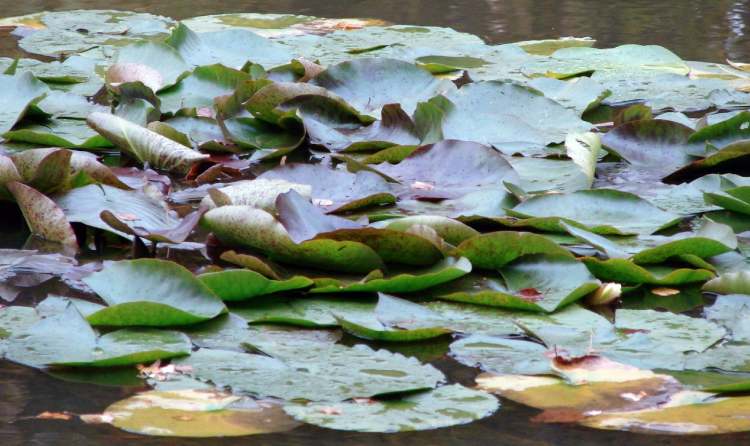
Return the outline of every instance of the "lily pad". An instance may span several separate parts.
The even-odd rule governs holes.
[[[589,272],[584,265],[571,257],[551,254],[536,254],[522,257],[504,267],[501,271],[503,280],[480,276],[476,274],[469,275],[450,284],[436,289],[434,295],[440,299],[539,312],[552,312],[581,298],[597,289],[600,283]]]
[[[315,287],[309,292],[316,293],[382,292],[387,293],[410,293],[420,291],[449,282],[463,276],[471,271],[471,263],[465,258],[457,258],[449,257],[434,265],[424,269],[393,272],[387,275],[377,274],[370,274],[362,279],[341,279],[334,277],[314,278]]]
[[[720,276],[705,283],[703,290],[719,294],[745,294],[750,295],[750,271],[744,270],[746,271],[741,271],[722,274]]]
[[[0,115],[0,134],[4,134],[13,128],[18,121],[24,116],[30,106],[35,104],[41,100],[49,90],[47,86],[28,72],[16,75],[0,75],[0,89],[3,93],[0,97],[5,105]]]
[[[380,117],[380,110],[387,104],[399,103],[406,114],[413,114],[418,102],[424,101],[434,96],[455,90],[455,86],[452,82],[435,78],[427,71],[413,64],[399,60],[367,58],[354,60],[331,66],[314,78],[310,83],[325,88],[338,95],[358,109],[360,113]]]
[[[13,361],[34,366],[103,367],[120,366],[151,362],[160,359],[166,359],[188,355],[191,348],[188,337],[178,332],[148,329],[125,329],[114,331],[100,337],[73,306],[69,305],[64,312],[45,318],[16,334],[9,340],[7,358]]]
[[[104,415],[112,417],[112,425],[125,431],[147,435],[177,437],[229,437],[287,431],[299,426],[291,418],[285,415],[279,403],[272,401],[257,401],[240,397],[210,389],[196,390],[152,391],[141,393],[115,403],[105,409]]]
[[[633,194],[607,189],[598,189],[564,194],[535,196],[513,208],[510,212],[514,215],[524,218],[545,218],[550,217],[584,225],[591,231],[600,234],[643,234],[648,235],[675,224],[681,219],[674,214],[662,210]]]
[[[416,360],[382,350],[375,350],[363,345],[351,346],[299,343],[282,347],[288,356],[282,355],[282,359],[259,355],[218,350],[200,349],[184,360],[175,361],[180,365],[192,366],[190,375],[200,380],[210,381],[218,385],[230,387],[234,393],[273,396],[289,400],[299,399],[313,401],[340,401],[357,397],[368,397],[433,388],[443,380],[443,375],[431,366],[422,365]],[[275,351],[265,351],[273,356]],[[310,385],[299,385],[306,381]]]
[[[299,244],[294,243],[284,227],[270,214],[262,210],[246,206],[223,206],[206,212],[203,219],[203,224],[224,242],[256,249],[265,253],[273,260],[334,271],[357,273],[366,273],[383,267],[383,261],[373,249],[366,245],[355,241],[342,241],[321,239],[309,240]]]
[[[545,355],[547,348],[540,344],[522,340],[476,334],[457,341],[451,344],[451,356],[461,363],[470,367],[479,367],[486,371],[504,374],[551,374],[550,360]]]
[[[259,296],[277,293],[285,291],[303,289],[311,286],[314,281],[302,276],[297,276],[284,280],[271,280],[254,271],[237,269],[201,274],[198,278],[216,295],[224,301],[234,301],[250,299]]]
[[[522,256],[534,254],[546,254],[573,257],[568,251],[547,237],[531,233],[507,231],[500,231],[479,235],[467,240],[458,245],[457,252],[469,259],[474,266],[484,269],[499,269]]]
[[[514,151],[520,146],[523,150],[531,148],[539,149],[551,143],[563,142],[568,133],[584,132],[590,129],[590,125],[579,118],[577,113],[566,108],[536,91],[511,83],[490,81],[468,84],[445,96],[449,101],[442,123],[435,124],[442,129],[442,138],[465,140],[494,146],[505,152]]]
[[[88,124],[95,130],[112,142],[120,149],[140,162],[149,164],[154,167],[185,174],[194,164],[207,160],[208,156],[184,146],[156,133],[116,116],[97,112],[90,115],[87,120]]]
[[[263,173],[257,178],[265,180],[282,180],[301,185],[308,185],[312,188],[311,195],[314,203],[329,212],[341,212],[350,211],[365,207],[388,204],[395,202],[392,186],[379,176],[371,172],[363,171],[351,173],[344,170],[328,168],[322,165],[298,164],[286,164]]]
[[[466,388],[459,385],[442,386],[427,393],[421,393],[398,400],[390,401],[343,402],[332,406],[320,404],[294,405],[285,405],[284,410],[293,417],[306,423],[331,429],[364,432],[393,432],[426,430],[468,423],[488,416],[498,409],[499,403],[495,398],[483,392]]]
[[[103,270],[85,278],[84,282],[96,292],[109,306],[86,317],[93,325],[121,326],[167,326],[192,324],[213,318],[226,311],[222,302],[210,289],[183,267],[171,261],[152,259],[141,259],[129,261],[120,261],[106,266]]]
[[[628,284],[645,284],[671,286],[702,282],[712,279],[715,275],[712,271],[701,269],[677,268],[666,266],[642,266],[625,259],[615,258],[602,261],[592,257],[587,257],[582,260],[591,272],[598,278],[602,280]]]

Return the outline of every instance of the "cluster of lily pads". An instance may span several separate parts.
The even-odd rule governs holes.
[[[69,379],[78,369],[136,367],[153,389],[114,404],[98,418],[130,431],[156,435],[221,436],[287,431],[302,422],[332,429],[377,432],[432,429],[467,423],[492,415],[501,404],[494,394],[541,410],[539,421],[576,423],[602,429],[698,434],[750,431],[750,397],[734,394],[750,391],[750,176],[750,75],[745,65],[687,62],[662,47],[633,45],[597,50],[592,39],[568,38],[497,45],[449,29],[286,15],[230,14],[177,21],[148,14],[107,11],[40,13],[2,20],[28,57],[0,60],[0,131],[0,198],[20,210],[32,235],[26,250],[0,249],[0,296],[12,301],[27,286],[54,279],[67,285],[68,296],[50,295],[35,307],[15,305],[0,308],[0,357]],[[474,389],[456,384],[428,362],[447,353],[459,363],[483,370]]]

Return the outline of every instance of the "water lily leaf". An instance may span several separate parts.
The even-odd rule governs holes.
[[[466,240],[479,235],[479,232],[467,225],[457,220],[446,217],[435,215],[421,215],[417,216],[410,216],[385,220],[371,224],[372,227],[401,231],[408,231],[415,226],[426,226],[432,229],[444,240],[452,245],[457,245]]]
[[[590,125],[579,118],[575,112],[568,109],[538,92],[515,84],[491,81],[468,84],[445,97],[450,101],[442,122],[442,134],[445,139],[456,139],[492,145],[504,151],[509,150],[511,154],[518,148],[524,150],[534,148],[542,148],[548,144],[563,142],[568,133],[584,132],[590,129]]]
[[[707,203],[715,204],[727,210],[746,215],[750,215],[750,186],[740,186],[742,187],[732,188],[722,192],[704,192],[704,198]]]
[[[295,244],[283,226],[270,214],[262,210],[246,206],[222,206],[205,213],[203,220],[204,225],[222,241],[259,250],[267,254],[271,260],[335,271],[357,273],[366,273],[383,267],[383,261],[373,249],[359,242],[318,239],[306,241],[300,244]]]
[[[41,18],[43,28],[27,35],[18,44],[27,52],[58,58],[62,56],[94,50],[97,59],[106,59],[114,46],[130,43],[139,38],[167,34],[169,28],[173,23],[172,19],[146,13],[106,10],[76,10],[72,11],[45,12]]]
[[[312,189],[309,185],[303,184],[298,184],[281,179],[274,179],[256,178],[255,180],[247,181],[238,181],[217,190],[223,195],[219,196],[225,201],[218,203],[215,202],[210,194],[201,201],[201,204],[211,208],[221,205],[246,205],[272,212],[276,212],[276,199],[279,195],[293,190],[305,198],[310,198]]]
[[[564,159],[555,159],[528,157],[508,157],[507,160],[520,176],[520,182],[516,185],[521,190],[529,193],[550,192],[554,191],[563,192],[572,192],[591,188],[591,182],[587,175],[575,161]],[[574,135],[568,135],[569,139]]]
[[[750,120],[750,113],[746,112],[740,112],[728,119],[712,124],[706,126],[696,131],[694,134],[690,135],[689,142],[694,143],[709,143],[718,148],[722,148],[730,143],[750,137],[750,131],[746,128]]]
[[[84,119],[91,113],[97,111],[107,111],[107,107],[91,102],[85,96],[78,94],[60,91],[51,91],[40,101],[35,106],[52,118],[52,122],[56,122],[54,118]]]
[[[229,119],[223,121],[223,125],[229,138],[241,148],[248,150],[258,150],[262,160],[278,158],[289,153],[302,144],[306,136],[305,129],[300,125],[294,125],[290,123],[282,127],[257,119],[249,117],[238,117]]]
[[[12,159],[25,183],[44,193],[59,192],[67,190],[75,186],[78,179],[83,175],[96,182],[123,189],[129,189],[108,167],[100,163],[95,156],[85,152],[73,151],[61,149],[50,148],[46,149],[30,149],[13,155]]]
[[[667,266],[642,266],[625,259],[617,258],[601,260],[591,257],[585,257],[583,261],[594,276],[605,281],[614,281],[627,284],[646,284],[668,286],[681,285],[689,283],[703,282],[709,280],[715,276],[714,272],[703,269],[674,268]]]
[[[29,143],[44,146],[50,146],[70,148],[99,149],[113,147],[111,142],[86,125],[86,123],[78,119],[68,119],[63,118],[44,121],[40,123],[21,124],[11,131],[7,132],[3,135],[9,141]],[[99,111],[93,114],[100,114]]]
[[[17,334],[26,331],[31,326],[40,320],[36,311],[32,307],[12,306],[10,307],[4,307],[0,309],[0,357],[4,356],[8,346],[8,339]]]
[[[123,151],[142,163],[147,163],[153,167],[185,174],[194,164],[207,160],[208,156],[177,143],[163,136],[113,115],[98,113],[93,113],[88,117],[87,122],[91,127],[112,142]]]
[[[592,71],[610,71],[631,73],[637,70],[642,71],[650,70],[685,75],[689,72],[689,68],[680,58],[670,51],[662,47],[654,45],[634,45],[630,44],[606,49],[579,47],[563,48],[555,52],[547,58],[536,58],[525,64],[521,71],[528,75],[545,75],[560,78],[565,78]]]
[[[678,398],[679,394],[661,408],[649,409],[640,411],[607,413],[584,419],[581,424],[588,427],[611,430],[622,430],[642,433],[659,434],[681,434],[704,435],[750,431],[750,425],[745,418],[736,415],[745,411],[750,404],[750,397],[739,397],[711,399],[712,394],[704,393],[693,394],[686,391],[685,402],[681,402]]]
[[[545,355],[547,348],[538,343],[521,340],[479,334],[475,334],[459,340],[450,345],[451,356],[459,362],[470,367],[479,367],[485,371],[502,374],[551,374],[552,372],[549,359]]]
[[[519,42],[514,43],[528,53],[536,55],[549,56],[559,49],[577,47],[592,47],[596,42],[596,40],[589,37],[577,38],[579,37],[563,37],[555,39],[532,40]]]
[[[116,63],[107,70],[107,84],[127,82],[140,81],[151,88],[154,93],[174,85],[187,75],[191,69],[176,50],[166,44],[148,41],[142,41],[120,48],[114,61]],[[118,75],[113,78],[114,74]]]
[[[89,315],[87,319],[94,325],[123,326],[137,325],[144,326],[162,326],[187,325],[210,319],[226,311],[222,302],[212,291],[185,268],[173,262],[154,259],[140,259],[129,261],[119,261],[106,266],[103,270],[85,278],[84,282],[90,287],[108,304],[107,308]]]
[[[674,394],[682,390],[682,386],[671,376],[658,374],[613,362],[598,356],[589,356],[565,365],[560,361],[555,361],[556,365],[565,367],[567,373],[574,372],[583,382],[568,383],[559,378],[536,376],[512,375],[501,375],[490,373],[484,373],[477,378],[478,388],[544,411],[534,420],[549,422],[565,422],[576,421],[590,415],[604,412],[641,410],[658,406]],[[637,394],[639,398],[630,398]]]
[[[184,135],[187,139],[189,146],[209,151],[233,151],[233,145],[224,135],[216,120],[205,117],[198,117],[178,116],[159,123],[165,125]]]
[[[690,163],[693,159],[690,155],[690,146],[689,139],[693,131],[689,128],[675,122],[656,119],[654,120],[641,120],[628,122],[615,128],[604,135],[602,139],[602,143],[639,170],[645,170],[655,178],[660,178]]]
[[[328,212],[342,212],[355,210],[365,207],[394,203],[396,199],[392,193],[392,187],[381,177],[371,172],[363,171],[352,173],[338,169],[332,169],[319,164],[304,164],[290,163],[265,172],[257,179],[270,180],[283,180],[300,185],[309,185],[312,189],[312,196],[313,202]]]
[[[112,232],[126,238],[130,238],[128,233],[115,229],[102,219],[102,212],[109,211],[118,219],[136,227],[143,231],[156,232],[178,227],[181,222],[167,207],[164,202],[149,196],[139,191],[124,190],[109,186],[92,184],[83,187],[79,187],[54,197],[55,202],[62,210],[69,221]]]
[[[7,200],[12,199],[12,194],[6,189],[5,185],[11,182],[21,182],[23,180],[14,163],[11,158],[0,154],[0,199]]]
[[[277,324],[308,328],[333,328],[341,325],[333,313],[334,309],[341,313],[364,313],[368,314],[374,310],[375,302],[366,298],[349,299],[336,296],[331,297],[318,297],[290,298],[272,297],[256,300],[253,305],[234,309],[235,314],[251,324]]]
[[[147,229],[140,226],[138,220],[135,224],[127,223],[133,215],[117,215],[111,211],[105,210],[100,213],[99,217],[103,221],[119,234],[125,234],[154,242],[177,244],[184,242],[190,235],[193,230],[198,224],[203,214],[208,210],[205,208],[200,208],[187,215],[178,222],[176,226],[156,229]]]
[[[32,233],[47,241],[59,243],[65,246],[78,247],[77,240],[72,227],[63,210],[52,200],[34,189],[19,182],[10,182],[5,185],[17,202]]]
[[[477,191],[477,189],[499,189],[504,181],[516,184],[520,181],[518,175],[500,153],[489,147],[474,143],[459,141],[444,141],[432,145],[422,146],[398,164],[393,165],[387,162],[373,166],[379,171],[403,183],[405,189],[401,191],[401,196],[434,201],[440,199],[455,199]]]
[[[216,295],[224,301],[234,301],[250,299],[256,297],[280,292],[307,288],[313,284],[312,280],[302,276],[297,276],[284,280],[271,280],[254,271],[237,269],[203,274],[197,277]]]
[[[642,250],[633,256],[633,262],[641,264],[650,264],[659,263],[671,258],[686,255],[696,256],[700,258],[708,258],[734,250],[737,246],[737,240],[735,234],[729,226],[718,223],[709,222],[696,233],[660,245],[652,248]]]
[[[0,91],[2,91],[2,101],[4,105],[2,112],[0,112],[0,134],[4,134],[12,129],[15,125],[25,114],[30,106],[35,104],[39,101],[49,92],[49,88],[42,82],[28,72],[16,75],[0,75]]]
[[[664,183],[677,184],[686,181],[690,181],[709,173],[740,173],[744,164],[746,159],[750,156],[750,143],[743,140],[726,145],[717,152],[711,154],[705,158],[691,163],[672,173],[662,179]]]
[[[530,233],[506,231],[500,231],[479,235],[465,241],[458,245],[457,252],[469,259],[475,267],[485,269],[496,270],[523,256],[533,254],[546,254],[573,257],[567,250],[548,238],[541,235]]]
[[[704,286],[702,290],[719,294],[746,294],[750,295],[750,271],[744,270],[746,271],[741,271],[722,274],[718,277],[709,281]]]
[[[362,228],[361,224],[348,219],[335,216],[327,215],[308,200],[294,190],[277,195],[276,200],[277,219],[283,225],[292,241],[297,244],[314,238],[320,234],[327,233],[341,229],[347,229]]]
[[[173,30],[171,35],[167,38],[166,43],[175,48],[185,61],[194,66],[219,64],[238,69],[242,67],[249,61],[265,66],[271,67],[287,63],[294,58],[285,45],[270,40],[244,29],[229,29],[220,31],[201,33],[195,33],[181,22]]]
[[[233,93],[243,82],[251,80],[250,75],[242,71],[216,64],[197,67],[193,72],[174,86],[160,92],[158,96],[161,102],[160,110],[164,113],[175,113],[184,109],[192,109],[209,108],[213,110],[215,98]]]
[[[336,94],[354,106],[360,113],[380,117],[380,111],[384,105],[398,103],[407,114],[413,113],[418,102],[424,101],[434,96],[455,90],[455,86],[452,82],[435,78],[427,71],[411,63],[392,59],[367,58],[344,62],[331,66],[310,81],[314,85],[322,87]]]
[[[449,257],[425,269],[401,271],[397,270],[384,276],[380,275],[369,275],[362,279],[344,279],[335,277],[314,278],[315,286],[310,293],[365,292],[410,293],[419,291],[452,281],[467,274],[471,271],[471,263],[465,258],[455,258]]]
[[[299,425],[284,413],[278,402],[270,401],[256,401],[211,389],[169,391],[152,391],[140,393],[115,403],[105,409],[104,415],[112,417],[112,425],[125,431],[147,435],[179,437],[229,437],[288,431]]]
[[[550,254],[535,254],[525,256],[505,266],[501,271],[503,281],[474,274],[466,276],[448,285],[436,289],[435,296],[440,299],[540,312],[552,312],[581,298],[597,289],[600,284],[589,272],[584,265],[568,255]]]
[[[738,294],[739,295],[727,295],[719,296],[713,305],[705,309],[706,318],[711,321],[722,325],[728,329],[731,333],[732,340],[742,342],[750,341],[750,328],[744,322],[750,313],[750,296]]]
[[[569,223],[572,221],[585,226],[591,231],[600,234],[650,234],[675,224],[681,219],[674,214],[662,210],[633,194],[607,189],[579,191],[566,194],[544,195],[536,196],[518,205],[510,211],[514,215],[525,218],[536,217],[552,217],[562,219]]]
[[[422,266],[432,265],[445,257],[443,253],[433,240],[414,233],[367,227],[360,228],[342,228],[316,235],[316,240],[326,239],[347,242],[357,242],[370,247],[387,263],[395,263],[407,265]]]
[[[612,93],[597,82],[588,77],[574,78],[570,80],[562,80],[546,77],[540,77],[531,80],[528,84],[531,87],[542,92],[545,96],[574,111],[580,116],[587,111],[595,108],[606,98]]]
[[[601,142],[600,137],[596,134],[589,132],[581,134],[572,134],[567,136],[565,142],[566,153],[581,169],[588,179],[588,187],[591,187],[596,171],[596,165],[601,151]]]
[[[12,337],[8,343],[7,358],[13,361],[37,367],[50,366],[89,367],[103,367],[120,366],[151,362],[160,359],[166,359],[188,355],[191,347],[188,337],[179,332],[148,329],[125,329],[114,331],[100,337],[73,306],[69,305],[64,312],[45,318]]]
[[[488,416],[498,410],[499,404],[495,398],[483,392],[457,385],[443,386],[431,391],[406,397],[400,400],[389,401],[345,402],[329,406],[321,404],[295,405],[285,405],[284,410],[293,417],[306,423],[331,429],[364,432],[394,432],[427,430],[468,423]]]
[[[289,400],[300,399],[314,401],[338,401],[360,397],[370,397],[383,394],[406,392],[432,388],[443,380],[442,374],[431,366],[421,364],[413,358],[408,358],[382,350],[374,350],[361,344],[351,347],[318,343],[289,343],[281,348],[290,356],[283,356],[279,359],[260,355],[218,350],[200,349],[184,360],[177,360],[177,364],[193,367],[190,375],[203,381],[210,381],[218,385],[230,387],[234,393],[247,393],[259,396],[273,396]],[[272,350],[265,353],[276,356]],[[311,385],[299,385],[305,381]]]

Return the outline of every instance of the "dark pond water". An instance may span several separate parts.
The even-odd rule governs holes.
[[[1,0],[0,16],[13,16],[40,11],[80,8],[118,8],[163,14],[178,18],[224,12],[298,13],[327,17],[373,17],[400,23],[446,26],[477,34],[494,43],[572,35],[595,37],[601,47],[626,43],[650,43],[664,45],[686,59],[720,61],[728,59],[750,62],[750,38],[746,24],[750,24],[750,0],[631,0],[624,2],[593,0],[194,0],[165,0],[158,2],[143,0],[121,0],[116,3],[98,0]],[[28,420],[24,418],[46,411],[70,411],[76,413],[95,413],[139,389],[85,385],[60,380],[0,360],[0,445],[121,445],[132,444],[155,445],[356,445],[494,445],[535,446],[628,445],[697,446],[713,444],[750,444],[750,434],[715,437],[668,437],[597,431],[581,427],[530,423],[535,411],[507,402],[495,416],[470,425],[425,432],[382,435],[338,432],[305,426],[288,433],[224,440],[181,440],[153,438],[130,435],[107,426],[88,426],[76,422]],[[464,368],[444,357],[433,362],[453,380],[469,385],[477,371]],[[14,245],[10,239],[22,241],[26,234],[10,234],[7,227],[9,216],[4,212],[0,218],[0,234],[4,245]],[[21,298],[30,304],[44,296],[46,289],[36,289]]]

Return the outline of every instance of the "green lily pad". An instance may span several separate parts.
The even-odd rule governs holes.
[[[371,58],[373,59],[359,59],[331,66],[310,81],[315,85],[325,88],[338,95],[358,109],[360,113],[379,117],[381,108],[387,104],[399,103],[406,113],[411,114],[416,108],[418,102],[424,101],[434,96],[456,90],[452,82],[435,78],[427,71],[413,64],[399,60]]]
[[[711,321],[722,325],[728,329],[731,333],[732,340],[740,342],[745,342],[750,341],[750,327],[744,323],[750,313],[750,296],[738,294],[739,295],[727,295],[719,296],[713,305],[705,309],[706,318]]]
[[[580,116],[587,111],[595,108],[606,98],[612,93],[601,85],[587,77],[574,78],[566,81],[547,77],[540,77],[531,80],[528,85],[533,88],[542,92],[545,96],[574,111]]]
[[[8,339],[16,334],[24,331],[34,324],[39,321],[39,317],[36,311],[32,307],[13,306],[0,309],[0,357],[3,357],[8,347]]]
[[[288,431],[298,426],[282,409],[278,402],[270,401],[256,401],[209,389],[170,391],[152,391],[140,393],[115,403],[105,409],[104,415],[112,417],[111,424],[118,428],[129,432],[147,435],[177,437],[229,437]]]
[[[540,148],[548,144],[563,142],[568,133],[584,132],[590,129],[590,125],[579,118],[575,112],[568,109],[538,92],[515,84],[498,82],[481,82],[468,84],[454,92],[447,95],[448,107],[441,123],[434,124],[442,130],[443,139],[457,139],[492,145],[504,151],[509,150],[513,151],[520,146],[526,149],[535,147]]]
[[[130,45],[120,48],[114,61],[114,67],[120,67],[120,72],[126,74],[125,78],[119,75],[117,79],[108,79],[109,83],[116,82],[130,82],[144,79],[138,74],[146,71],[143,67],[149,68],[157,73],[151,84],[144,82],[147,86],[151,86],[154,94],[161,90],[173,86],[189,73],[190,68],[177,51],[166,44],[147,41],[141,41]],[[109,67],[111,73],[113,68]]]
[[[513,215],[524,218],[553,218],[586,226],[590,231],[600,234],[643,234],[647,235],[676,224],[679,220],[679,216],[662,210],[633,194],[607,189],[599,189],[563,194],[535,196],[517,206],[510,211]]]
[[[710,154],[702,160],[695,161],[668,175],[662,179],[666,183],[680,183],[685,181],[689,181],[709,173],[719,172],[722,173],[732,173],[734,169],[738,169],[750,156],[750,143],[744,139],[725,146],[718,151]]]
[[[458,245],[457,252],[469,259],[474,266],[484,269],[496,270],[523,256],[533,254],[546,254],[573,257],[568,251],[547,237],[531,233],[507,231],[500,231],[479,235],[467,240]]]
[[[166,43],[175,48],[185,61],[194,66],[198,66],[214,64],[222,64],[228,67],[239,69],[249,61],[265,66],[271,67],[289,62],[294,57],[285,45],[269,40],[245,29],[229,29],[220,31],[200,33],[195,33],[181,22],[172,30],[172,34],[167,38]]]
[[[545,355],[547,348],[540,344],[523,340],[476,334],[451,343],[451,356],[459,362],[470,367],[479,367],[485,371],[504,374],[528,374],[532,375],[551,374],[550,360]]]
[[[90,287],[108,304],[107,308],[89,315],[87,319],[94,325],[123,326],[137,325],[144,326],[167,326],[192,324],[213,318],[226,311],[222,302],[210,289],[183,267],[171,261],[152,259],[141,259],[129,261],[120,261],[106,266],[103,270],[85,278],[84,282]]]
[[[82,120],[62,118],[45,121],[38,123],[22,124],[3,135],[9,141],[28,143],[43,146],[51,146],[67,148],[99,149],[113,147],[111,142],[86,125]]]
[[[495,398],[483,392],[466,388],[459,385],[441,386],[426,393],[421,393],[392,401],[345,402],[329,406],[318,404],[296,405],[285,405],[284,410],[293,417],[306,423],[331,429],[364,432],[393,432],[426,430],[464,424],[489,416],[498,409],[499,403]]]
[[[54,200],[62,210],[69,221],[112,232],[126,238],[131,238],[131,235],[112,227],[101,218],[102,212],[108,211],[116,217],[129,223],[143,230],[152,232],[174,228],[180,225],[180,220],[166,206],[164,202],[149,196],[139,191],[124,190],[103,184],[91,184],[86,186],[76,188],[55,196]]]
[[[312,201],[328,212],[341,212],[350,211],[366,207],[394,203],[396,199],[393,193],[393,188],[381,177],[371,172],[361,171],[354,173],[338,169],[332,169],[319,164],[294,164],[280,166],[263,173],[257,178],[265,180],[284,180],[291,183],[310,186]]]
[[[745,271],[741,271],[722,274],[718,277],[709,281],[704,286],[702,290],[719,294],[746,294],[750,295],[750,271],[746,270]]]
[[[0,134],[4,134],[12,129],[18,121],[20,121],[30,106],[39,102],[49,91],[48,87],[29,72],[25,72],[17,75],[0,75],[0,91],[2,91],[2,101],[5,105],[0,113]]]
[[[382,292],[387,293],[411,293],[424,290],[454,280],[471,272],[471,263],[465,258],[458,258],[448,257],[434,265],[423,269],[391,272],[387,275],[377,274],[370,274],[362,279],[340,279],[336,277],[326,277],[314,279],[315,287],[309,292],[316,293]]]
[[[535,193],[552,191],[567,192],[573,192],[590,188],[591,182],[586,174],[575,161],[569,160],[523,157],[508,157],[508,161],[518,173],[521,181],[517,184],[524,192]]]
[[[642,266],[625,259],[617,258],[602,260],[587,256],[583,261],[594,276],[602,280],[630,284],[646,284],[668,286],[681,285],[691,283],[704,282],[713,278],[715,274],[711,271],[703,269],[675,268],[667,266]]]
[[[602,143],[632,165],[641,171],[646,171],[655,178],[660,178],[688,164],[694,160],[690,155],[690,148],[689,139],[694,130],[674,122],[656,119],[657,120],[640,120],[628,122],[609,131],[602,137]]]
[[[114,144],[121,150],[142,163],[148,163],[154,167],[185,174],[194,164],[207,160],[208,156],[184,146],[156,133],[116,116],[97,112],[90,115],[87,119],[87,123],[95,130]]]
[[[225,243],[243,246],[259,250],[265,253],[273,260],[321,269],[353,273],[366,273],[383,267],[383,261],[373,249],[366,245],[355,241],[342,241],[322,239],[309,240],[299,244],[294,243],[284,227],[270,214],[262,210],[246,206],[221,206],[206,213],[203,218],[203,224]]]
[[[189,340],[185,335],[177,332],[141,328],[137,329],[125,329],[114,331],[100,337],[73,306],[69,305],[64,312],[45,318],[10,338],[8,344],[7,358],[13,361],[37,367],[50,366],[85,367],[103,367],[120,366],[152,362],[159,359],[166,359],[188,355],[191,348]]]
[[[184,109],[195,109],[208,108],[213,110],[214,104],[214,98],[230,94],[236,90],[243,82],[251,80],[250,75],[242,71],[216,64],[200,66],[174,86],[160,92],[158,96],[161,102],[160,108],[163,113],[175,113]]]
[[[433,388],[443,380],[443,375],[431,366],[421,364],[416,360],[382,350],[375,350],[363,345],[351,347],[304,342],[282,346],[288,356],[282,355],[281,359],[260,355],[218,350],[200,349],[184,360],[177,360],[177,364],[193,367],[190,375],[200,380],[230,387],[234,393],[273,396],[289,400],[330,401],[340,401],[357,397],[370,397],[385,394],[398,393]],[[274,357],[274,351],[266,351]],[[310,385],[299,385],[306,382]]]
[[[597,289],[600,283],[589,272],[584,265],[568,255],[564,256],[552,254],[535,254],[525,256],[507,265],[500,271],[504,280],[497,279],[471,274],[448,285],[437,288],[434,295],[440,299],[539,312],[552,312],[581,298]]]
[[[287,291],[307,288],[313,284],[312,280],[302,276],[297,276],[284,280],[271,280],[254,271],[237,269],[202,274],[197,278],[216,295],[224,301],[236,301],[250,299],[255,297]]]
[[[740,187],[732,188],[722,192],[705,192],[704,196],[707,203],[715,204],[727,210],[745,215],[750,215],[750,186],[742,186]]]

